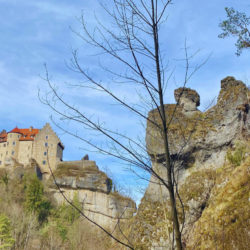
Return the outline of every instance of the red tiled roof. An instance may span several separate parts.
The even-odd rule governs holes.
[[[21,136],[19,140],[22,141],[27,141],[34,140],[34,138],[39,131],[39,129],[36,129],[33,128],[29,129],[19,129],[22,135]]]
[[[16,128],[15,128],[8,133],[21,133],[20,130],[20,128],[19,130],[17,126]]]
[[[6,131],[2,131],[0,134],[0,142],[6,142],[7,140],[7,135]]]
[[[35,136],[38,134],[39,130],[40,129],[35,129],[31,127],[31,128],[24,129],[20,129],[17,127],[15,128],[9,132],[8,133],[4,132],[0,133],[0,142],[6,142],[7,140],[7,134],[10,133],[17,133],[21,134],[21,138],[20,136],[19,141],[33,141]]]

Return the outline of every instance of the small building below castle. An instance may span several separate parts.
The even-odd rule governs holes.
[[[64,147],[59,138],[56,134],[51,127],[48,122],[42,129],[33,128],[33,127],[21,129],[17,127],[8,132],[4,129],[0,134],[0,167],[11,167],[15,165],[19,165],[28,166],[33,160],[37,164],[41,171],[43,175],[50,175],[49,165],[53,171],[56,169],[56,164],[62,160]]]

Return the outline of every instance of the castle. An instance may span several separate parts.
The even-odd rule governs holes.
[[[37,129],[32,127],[23,129],[15,128],[9,132],[6,132],[4,129],[0,134],[0,167],[10,167],[14,165],[14,164],[26,166],[30,164],[32,160],[36,163],[40,170],[43,175],[49,175],[49,165],[53,171],[56,167],[57,162],[62,161],[63,151],[64,147],[60,140],[49,124],[48,123],[41,129]]]

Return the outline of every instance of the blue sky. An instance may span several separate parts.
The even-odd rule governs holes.
[[[1,95],[0,102],[0,130],[4,129],[9,130],[16,126],[22,128],[32,126],[39,128],[49,121],[53,112],[38,100],[38,88],[46,92],[46,84],[41,78],[44,74],[44,63],[46,63],[50,74],[53,78],[53,83],[60,87],[69,100],[89,114],[93,114],[106,122],[106,124],[125,133],[136,136],[139,132],[143,138],[143,130],[134,116],[124,110],[118,112],[118,107],[114,106],[110,99],[90,90],[79,90],[73,91],[65,86],[64,83],[77,84],[81,79],[79,75],[75,74],[67,68],[66,63],[70,61],[72,48],[79,49],[81,62],[99,77],[108,82],[108,76],[100,74],[98,67],[98,62],[93,55],[94,51],[86,45],[71,31],[70,27],[80,33],[81,27],[78,18],[83,12],[90,28],[95,26],[94,12],[105,25],[109,25],[109,20],[104,14],[102,9],[96,0],[87,1],[43,0],[0,0],[0,91]],[[175,79],[169,83],[165,100],[170,103],[174,102],[173,91],[182,80],[183,66],[178,59],[183,58],[183,47],[185,38],[192,51],[199,49],[200,53],[194,58],[194,63],[199,63],[210,55],[208,62],[197,72],[188,84],[188,87],[195,88],[201,96],[201,110],[219,93],[221,79],[229,75],[233,76],[248,83],[250,82],[250,74],[249,51],[244,51],[240,57],[235,56],[236,50],[234,46],[235,38],[219,39],[217,35],[221,32],[217,24],[225,18],[224,6],[234,7],[238,10],[250,14],[250,4],[248,0],[212,0],[208,1],[192,0],[183,0],[181,1],[173,1],[173,5],[169,8],[167,23],[163,25],[161,36],[163,49],[171,67],[175,69]],[[128,190],[135,189],[135,185],[145,187],[145,183],[139,180],[128,171],[124,170],[124,165],[108,157],[89,152],[90,158],[96,161],[101,169],[109,168],[113,178]],[[65,134],[57,128],[53,127],[65,145],[64,160],[80,159],[86,152],[86,146],[76,139]],[[131,89],[116,87],[115,91],[121,96],[134,103],[138,103],[140,99],[131,93]],[[71,123],[69,128],[73,131],[77,131],[83,135],[91,136],[91,132]],[[103,58],[104,62],[109,66],[113,63]],[[138,200],[141,195],[134,191],[134,195]]]

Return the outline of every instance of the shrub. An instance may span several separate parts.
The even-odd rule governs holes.
[[[228,150],[227,154],[227,158],[230,163],[235,166],[240,166],[245,157],[246,150],[246,146],[239,143],[237,143],[234,150]]]
[[[8,191],[9,176],[8,175],[6,171],[5,171],[1,173],[0,174],[0,182],[2,182],[5,186],[5,190]]]
[[[0,249],[7,249],[11,248],[14,243],[14,239],[12,238],[11,231],[10,221],[7,216],[3,215],[5,214],[0,214]]]
[[[58,215],[58,218],[60,218],[66,222],[67,223],[72,224],[75,220],[79,218],[80,216],[79,212],[73,207],[72,206],[67,204],[64,204],[57,208],[56,214]],[[75,194],[72,201],[72,204],[77,207],[77,208],[81,210],[81,203],[80,203],[78,198],[76,194]]]
[[[28,212],[33,212],[37,214],[39,223],[42,223],[47,220],[48,215],[49,216],[51,208],[51,203],[45,198],[44,193],[44,189],[42,184],[39,179],[35,176],[33,176],[29,179],[27,183],[26,190],[25,195],[26,193],[25,206]]]

